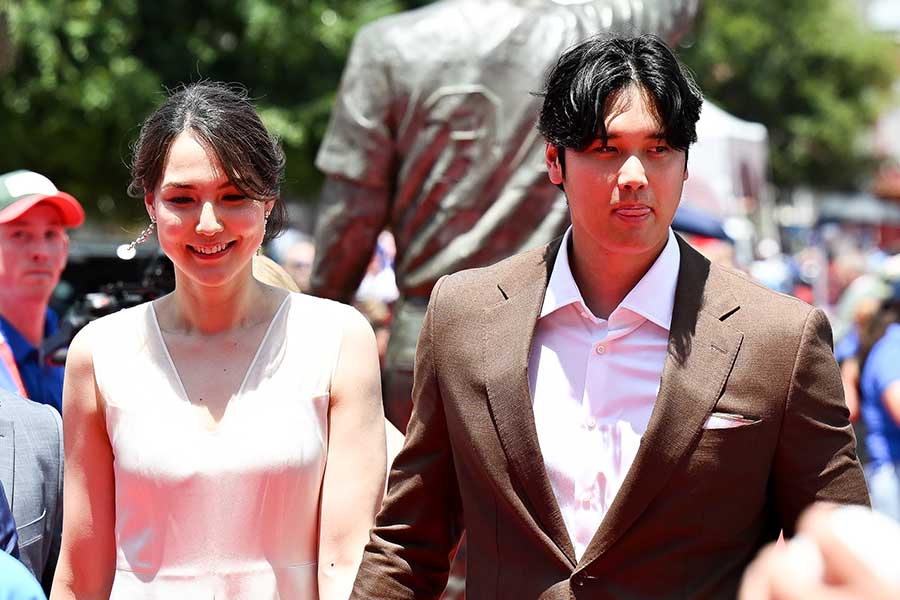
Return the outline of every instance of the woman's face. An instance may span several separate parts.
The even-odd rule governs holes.
[[[177,274],[205,287],[222,286],[243,273],[249,280],[251,269],[251,259],[263,240],[265,215],[272,207],[273,201],[262,203],[246,197],[231,182],[223,171],[218,157],[199,142],[188,130],[178,135],[171,145],[159,184],[145,199],[150,217],[156,219],[159,243],[165,253],[174,263]]]

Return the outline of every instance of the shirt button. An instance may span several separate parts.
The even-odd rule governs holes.
[[[596,426],[597,423],[595,418],[588,416],[585,423],[586,426],[589,430],[593,430]]]
[[[588,491],[589,492],[584,492],[581,497],[582,504],[589,505],[593,499],[593,493]]]
[[[601,344],[599,344],[595,346],[595,352],[599,355],[603,355],[606,351],[606,347]]]

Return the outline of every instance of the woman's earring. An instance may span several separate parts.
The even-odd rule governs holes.
[[[264,214],[264,220],[263,237],[257,250],[257,254],[262,255],[264,242],[267,231],[268,219],[271,211],[266,211]]]
[[[133,250],[136,246],[145,242],[150,236],[153,232],[156,226],[156,222],[155,218],[151,217],[151,221],[149,225],[141,232],[135,240],[131,242],[128,246],[129,250]]]

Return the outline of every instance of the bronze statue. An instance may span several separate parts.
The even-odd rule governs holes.
[[[378,20],[360,30],[355,39],[316,166],[328,176],[321,197],[311,292],[337,300],[350,301],[364,274],[379,232],[388,228],[395,236],[397,251],[395,269],[401,297],[397,303],[383,372],[386,416],[403,432],[411,411],[410,397],[416,340],[430,292],[440,275],[486,265],[559,236],[569,223],[564,195],[548,181],[544,164],[544,142],[534,126],[542,99],[533,93],[540,90],[544,74],[568,47],[598,32],[653,32],[674,43],[691,25],[700,0],[441,0],[425,7]]]

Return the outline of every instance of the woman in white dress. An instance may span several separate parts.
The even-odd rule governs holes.
[[[135,150],[130,191],[144,200],[162,249],[175,265],[176,290],[163,298],[96,320],[77,335],[69,350],[64,389],[65,473],[63,541],[52,598],[311,599],[347,598],[385,486],[385,441],[376,344],[370,325],[351,307],[264,285],[252,276],[251,259],[263,241],[278,233],[285,211],[278,192],[285,158],[242,90],[220,84],[202,83],[181,88],[145,121]]]

